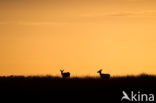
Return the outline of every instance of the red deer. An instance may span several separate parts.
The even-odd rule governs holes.
[[[96,72],[99,73],[101,78],[105,79],[109,79],[110,78],[110,74],[104,74],[102,73],[102,69],[101,69],[98,71]]]
[[[64,70],[60,70],[61,72],[62,78],[70,78],[70,73],[68,72],[64,72]]]

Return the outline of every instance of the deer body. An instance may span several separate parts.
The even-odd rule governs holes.
[[[62,78],[70,78],[70,73],[68,72],[64,72],[64,70],[60,70],[61,72]]]
[[[108,79],[110,78],[110,74],[106,74],[102,73],[102,70],[100,70],[96,73],[99,73],[101,78]]]

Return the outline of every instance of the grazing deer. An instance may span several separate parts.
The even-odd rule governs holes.
[[[70,73],[68,72],[64,72],[64,70],[60,70],[61,72],[62,78],[70,78]]]
[[[110,78],[110,74],[104,74],[102,73],[102,69],[101,69],[98,71],[96,72],[99,73],[101,78],[108,79]]]

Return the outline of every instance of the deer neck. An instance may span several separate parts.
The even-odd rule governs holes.
[[[103,73],[99,72],[100,75]]]
[[[60,73],[63,75],[63,72]]]

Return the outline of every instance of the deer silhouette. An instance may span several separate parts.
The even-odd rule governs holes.
[[[70,73],[68,72],[64,72],[64,70],[60,70],[61,72],[62,78],[70,78]]]
[[[96,72],[99,73],[101,78],[105,79],[109,79],[110,78],[110,74],[104,74],[102,73],[102,69],[101,69],[98,71]]]

